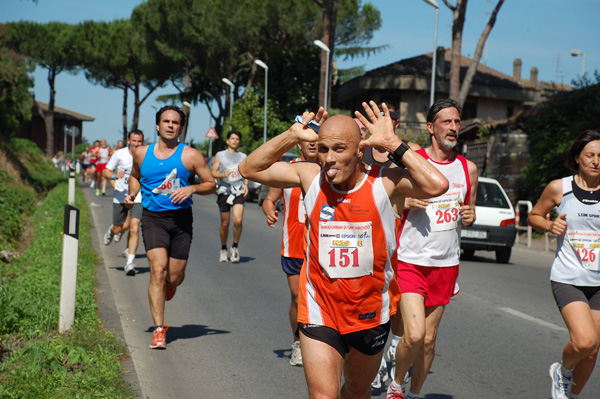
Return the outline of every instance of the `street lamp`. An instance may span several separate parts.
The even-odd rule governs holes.
[[[585,55],[581,50],[573,49],[570,51],[570,55],[574,57],[581,56],[582,56],[582,62],[581,79],[583,80],[584,75],[585,71]]]
[[[434,38],[433,55],[432,68],[431,79],[430,102],[430,107],[434,103],[435,87],[436,64],[437,52],[437,46],[438,24],[439,6],[436,0],[423,0],[428,4],[435,8],[435,19]]]
[[[264,126],[263,139],[263,143],[266,143],[267,129],[267,110],[268,78],[268,66],[262,61],[258,59],[253,62],[264,69],[265,69],[265,88],[264,109]]]
[[[230,95],[231,99],[230,104],[230,130],[232,130],[232,118],[233,98],[233,89],[234,85],[230,80],[226,78],[222,78],[222,82],[229,86],[230,90]]]
[[[325,51],[327,55],[326,68],[325,89],[324,92],[324,102],[323,106],[325,111],[327,110],[328,102],[329,80],[329,68],[330,50],[328,46],[326,44],[319,40],[314,40],[314,44],[319,47],[324,51]]]

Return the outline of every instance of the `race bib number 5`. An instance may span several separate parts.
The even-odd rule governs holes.
[[[599,257],[600,253],[600,232],[590,231],[568,231],[567,234],[568,239],[571,244],[576,250],[579,259],[583,267],[588,270],[595,271],[600,271],[600,261]]]
[[[459,205],[458,201],[461,197],[461,191],[457,191],[455,192],[448,192],[441,196],[431,199],[431,203],[427,206],[426,211],[429,218],[430,219],[431,231],[442,231],[456,229],[458,226],[460,216],[459,213]]]
[[[372,222],[356,222],[356,223],[336,221],[319,221],[319,263],[325,274],[331,278],[351,278],[364,276],[373,274],[373,267]]]

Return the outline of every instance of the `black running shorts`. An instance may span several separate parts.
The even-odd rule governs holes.
[[[383,350],[390,330],[390,320],[388,322],[371,329],[364,330],[342,335],[338,331],[328,327],[302,323],[298,323],[298,330],[304,335],[312,339],[326,343],[338,351],[344,359],[351,347],[368,356],[373,356]]]
[[[142,234],[146,252],[156,248],[165,248],[170,258],[188,260],[193,232],[193,214],[191,208],[187,209],[159,212],[152,212],[144,208],[142,218]]]
[[[560,311],[568,304],[578,301],[588,303],[591,310],[600,310],[600,286],[578,286],[551,281],[551,285],[554,297]]]

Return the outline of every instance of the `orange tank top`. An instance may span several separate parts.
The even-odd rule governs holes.
[[[306,247],[305,223],[306,217],[306,213],[303,201],[302,191],[299,187],[283,189],[284,207],[284,218],[282,236],[282,246],[281,255],[285,257],[304,259]]]
[[[307,257],[300,276],[300,286],[298,310],[298,322],[326,326],[345,334],[372,328],[385,323],[396,313],[400,292],[396,279],[397,261],[395,254],[396,246],[396,229],[399,217],[394,211],[381,180],[381,167],[372,165],[362,182],[351,191],[339,191],[325,181],[321,172],[313,181],[305,197],[307,216]]]

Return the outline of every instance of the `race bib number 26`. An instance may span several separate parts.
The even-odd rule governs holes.
[[[595,271],[600,271],[600,232],[590,231],[568,231],[567,234],[568,239],[572,246],[576,249],[578,257],[583,267],[588,270]]]

